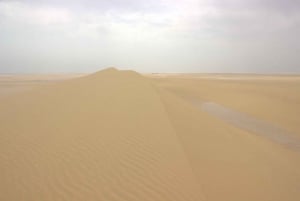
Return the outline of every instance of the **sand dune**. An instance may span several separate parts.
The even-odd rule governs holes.
[[[1,136],[0,196],[0,200],[125,200],[203,200],[203,195],[189,163],[177,138],[160,98],[152,84],[146,79],[134,72],[120,72],[113,69],[109,69],[92,75],[40,88],[10,99],[3,99],[0,104]]]
[[[175,78],[150,79],[132,71],[121,71],[111,68],[90,75],[47,84],[35,84],[34,89],[16,92],[13,96],[2,94],[0,105],[0,200],[16,201],[65,200],[97,200],[124,201],[128,200],[175,201],[201,200],[210,201],[251,201],[255,200],[268,201],[294,201],[300,199],[300,153],[286,148],[282,145],[235,127],[196,108],[181,96],[190,96],[207,100],[213,96],[230,105],[230,98],[203,91],[199,94],[196,81],[185,80],[183,84]],[[0,89],[10,90],[1,85]]]

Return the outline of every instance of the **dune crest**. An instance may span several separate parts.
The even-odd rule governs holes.
[[[101,200],[152,200],[173,201],[204,200],[199,184],[194,177],[192,169],[177,138],[160,98],[150,81],[136,73],[125,71],[119,71],[111,68],[91,75],[40,88],[14,98],[1,101],[0,154],[1,161],[0,172],[0,200]]]
[[[246,119],[256,130],[249,129],[239,126],[245,118],[237,113],[249,110],[251,99],[255,100],[254,110],[270,105],[270,108],[282,107],[288,103],[288,110],[273,111],[274,119],[283,119],[278,112],[289,112],[292,116],[287,119],[285,125],[294,125],[295,132],[299,129],[297,107],[299,86],[293,79],[285,83],[273,81],[264,87],[259,83],[237,81],[229,84],[227,80],[219,83],[214,80],[189,79],[188,75],[180,77],[147,78],[134,71],[109,68],[92,74],[49,84],[39,84],[33,89],[0,98],[0,200],[17,201],[66,201],[71,200],[148,201],[254,201],[293,201],[299,199],[300,179],[299,169],[300,165],[299,152],[282,145],[294,143],[298,133],[280,132],[275,121],[272,129],[265,129],[265,123],[259,133],[254,133],[261,124],[252,119]],[[228,112],[220,118],[202,105],[208,101],[221,103],[235,110],[235,122],[228,122]],[[265,136],[274,136],[274,132],[279,132],[280,141]],[[275,100],[281,94],[285,94],[287,98]],[[218,107],[218,112],[225,110]]]

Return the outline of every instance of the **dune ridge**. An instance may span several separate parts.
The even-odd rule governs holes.
[[[99,200],[124,201],[128,200],[175,201],[203,200],[208,201],[283,201],[294,201],[300,198],[300,160],[299,153],[247,131],[233,126],[199,109],[184,97],[190,94],[199,94],[192,91],[196,89],[203,90],[197,98],[201,98],[208,86],[194,85],[194,81],[186,80],[193,89],[179,83],[172,84],[168,77],[164,81],[145,77],[133,71],[121,71],[114,68],[110,68],[89,75],[45,85],[38,85],[33,89],[1,98],[0,107],[0,200],[19,201],[38,201]]]
[[[129,71],[122,72],[115,69],[109,69],[88,76],[62,82],[54,85],[41,87],[35,90],[2,100],[0,106],[1,133],[0,140],[1,145],[0,152],[1,163],[0,170],[0,200],[171,200],[204,200],[200,189],[171,124],[158,95],[150,81],[135,72]]]

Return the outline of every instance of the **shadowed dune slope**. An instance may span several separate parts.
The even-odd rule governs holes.
[[[0,196],[0,200],[15,201],[94,200],[124,201],[129,200],[148,200],[175,201],[204,200],[201,187],[184,152],[182,145],[178,138],[159,95],[149,80],[134,72],[108,69],[88,76],[66,81],[48,86],[44,86],[26,93],[16,95],[12,98],[4,98],[0,100]]]

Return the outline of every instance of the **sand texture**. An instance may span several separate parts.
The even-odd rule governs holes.
[[[293,201],[300,200],[300,152],[270,138],[262,132],[259,136],[255,130],[244,129],[211,112],[195,105],[195,101],[202,106],[208,102],[216,103],[271,125],[284,130],[279,136],[297,142],[300,130],[299,113],[300,87],[298,77],[251,80],[244,79],[240,80],[215,79],[208,76],[202,78],[194,75],[174,76],[161,75],[144,76],[132,71],[120,71],[110,68],[90,75],[53,78],[35,78],[29,82],[25,79],[17,79],[12,77],[0,78],[0,201],[74,201],[81,200],[136,201],[254,201]]]

